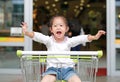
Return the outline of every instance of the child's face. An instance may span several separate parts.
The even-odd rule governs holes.
[[[52,26],[50,29],[50,30],[54,36],[56,40],[57,39],[64,39],[65,34],[68,30],[69,29],[67,25],[65,23],[64,19],[61,17],[58,17],[54,18]]]

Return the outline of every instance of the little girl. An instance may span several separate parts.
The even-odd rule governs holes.
[[[50,26],[50,31],[52,34],[51,36],[47,36],[37,32],[28,32],[27,29],[27,24],[24,22],[22,22],[21,27],[22,25],[23,32],[25,35],[31,38],[35,41],[42,43],[46,45],[48,51],[70,51],[71,47],[73,47],[79,44],[81,44],[87,42],[91,42],[93,40],[98,40],[101,36],[105,34],[105,31],[101,30],[100,29],[96,35],[81,35],[70,38],[64,35],[68,32],[69,29],[68,24],[68,23],[65,17],[60,15],[57,15],[51,18],[49,28]],[[66,80],[69,82],[81,82],[80,78],[78,77],[73,68],[75,64],[74,63],[72,60],[73,59],[67,58],[47,58],[47,68],[44,74],[43,73],[43,78],[41,82],[55,82],[57,78],[59,81],[59,79]],[[57,63],[58,62],[62,63],[62,67],[60,67],[54,63]],[[71,63],[70,65],[67,63]]]

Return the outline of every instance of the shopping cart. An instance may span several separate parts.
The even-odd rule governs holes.
[[[98,59],[102,57],[103,53],[102,51],[67,51],[59,52],[43,51],[23,51],[19,50],[18,49],[17,54],[20,57],[21,61],[21,65],[22,71],[24,82],[40,82],[42,78],[42,75],[46,69],[46,64],[47,66],[46,59],[47,57],[52,58],[56,57],[61,58],[68,58],[68,57],[72,58],[75,63],[75,64],[74,68],[80,78],[82,82],[96,82],[96,76],[98,64]],[[62,80],[58,80],[55,82],[66,82],[68,81]],[[58,64],[62,66],[63,63],[56,63]],[[52,56],[54,54],[57,56]],[[66,56],[69,55],[71,56]]]

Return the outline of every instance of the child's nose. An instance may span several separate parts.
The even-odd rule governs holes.
[[[57,27],[57,28],[61,28],[59,24]]]

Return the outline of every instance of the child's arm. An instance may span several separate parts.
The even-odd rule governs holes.
[[[20,26],[22,26],[23,35],[24,34],[28,36],[28,37],[33,38],[34,36],[34,32],[28,32],[27,27],[28,29],[27,23],[23,22],[22,23]]]
[[[104,36],[106,32],[102,30],[99,30],[97,34],[95,35],[88,35],[88,40],[90,41],[94,40],[98,40],[103,34]]]

